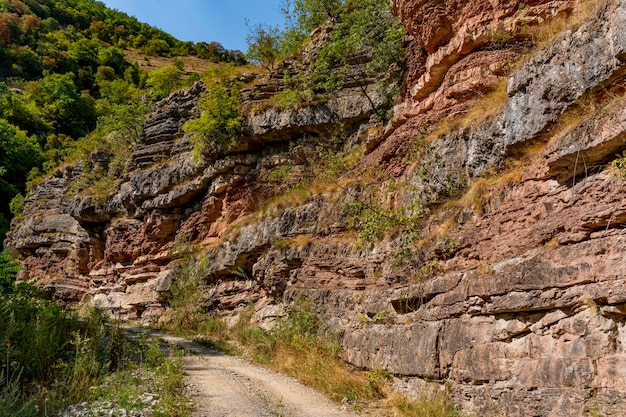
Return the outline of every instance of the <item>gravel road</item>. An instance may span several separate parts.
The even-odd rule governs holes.
[[[301,384],[292,378],[258,367],[238,358],[229,356],[217,351],[211,350],[179,337],[160,335],[165,341],[177,344],[185,350],[184,360],[187,380],[191,397],[197,408],[193,417],[313,417],[357,417],[354,413],[334,403],[320,394]]]

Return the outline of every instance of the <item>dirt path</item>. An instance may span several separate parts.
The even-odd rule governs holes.
[[[165,335],[158,335],[168,342],[177,344],[185,350],[184,362],[192,399],[198,408],[193,417],[261,417],[269,416],[296,417],[354,417],[357,415],[342,408],[320,394],[304,386],[291,378],[253,365],[241,359],[225,355],[220,352],[208,349],[181,338]]]

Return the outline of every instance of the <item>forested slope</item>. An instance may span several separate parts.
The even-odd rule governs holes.
[[[49,172],[67,159],[75,159],[78,152],[90,152],[109,130],[105,125],[113,121],[110,115],[117,114],[128,121],[142,117],[149,106],[179,86],[193,82],[194,78],[183,72],[183,58],[193,56],[212,62],[244,63],[241,51],[229,51],[217,42],[183,42],[160,30],[118,11],[112,10],[95,0],[2,0],[0,6],[0,156],[0,245],[8,228],[8,221],[21,210],[21,195],[25,192],[27,180],[34,180],[43,172]],[[126,57],[131,48],[134,56],[179,58],[173,64],[149,73],[143,72],[137,62],[129,62]],[[17,196],[12,209],[9,202]],[[99,125],[100,133],[91,134]]]

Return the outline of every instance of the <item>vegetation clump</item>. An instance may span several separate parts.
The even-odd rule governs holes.
[[[620,155],[616,155],[616,157],[611,163],[611,165],[614,170],[614,177],[623,179],[626,178],[626,150]]]
[[[191,120],[184,125],[183,129],[190,134],[190,139],[194,145],[195,155],[199,160],[206,151],[225,149],[234,144],[238,138],[244,119],[241,112],[241,92],[239,83],[234,81],[229,84],[223,83],[209,85],[199,103],[201,113],[200,117]]]
[[[278,26],[257,25],[249,28],[247,57],[252,62],[257,63],[272,71],[278,62],[302,57],[310,37],[315,29],[324,26],[328,31],[326,40],[304,61],[307,67],[294,77],[289,74],[283,82],[289,98],[310,99],[319,95],[334,93],[345,87],[356,87],[365,95],[374,111],[381,107],[367,86],[376,82],[378,92],[384,96],[383,108],[389,104],[393,95],[398,91],[404,60],[404,28],[391,13],[388,2],[384,0],[353,1],[349,0],[288,0],[283,3],[282,11],[286,19],[285,27],[281,30]],[[384,116],[384,110],[380,110],[381,116]]]
[[[0,325],[0,415],[10,417],[50,416],[62,411],[69,405],[106,399],[132,410],[139,411],[146,406],[138,399],[144,392],[154,392],[160,399],[154,406],[154,416],[186,416],[188,411],[183,398],[182,365],[177,357],[167,358],[157,345],[144,336],[137,342],[127,342],[122,327],[110,323],[103,313],[89,308],[80,315],[45,299],[42,292],[25,284],[15,285],[19,266],[6,251],[0,253],[0,313],[4,319]]]

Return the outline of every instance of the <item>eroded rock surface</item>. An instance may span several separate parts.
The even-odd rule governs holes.
[[[86,193],[68,194],[67,190],[81,175],[81,166],[62,169],[26,197],[26,216],[13,223],[7,243],[21,258],[31,278],[40,277],[57,298],[74,303],[85,300],[130,319],[158,320],[165,310],[164,299],[180,268],[180,257],[194,247],[203,253],[206,309],[232,319],[252,303],[256,320],[267,326],[304,298],[342,338],[345,360],[359,367],[387,370],[395,375],[397,387],[412,395],[425,387],[450,387],[456,401],[480,415],[575,417],[595,413],[612,417],[626,415],[626,257],[626,184],[608,164],[626,149],[626,102],[624,97],[626,66],[626,0],[606,0],[579,23],[574,16],[591,5],[574,1],[469,1],[393,0],[391,5],[410,33],[403,101],[385,127],[370,123],[371,105],[357,89],[345,90],[319,105],[287,110],[267,109],[249,114],[248,125],[236,147],[209,155],[203,162],[195,161],[181,125],[198,114],[197,102],[204,89],[202,83],[164,99],[145,122],[141,143],[134,150],[127,174],[121,175],[106,202]],[[311,172],[315,147],[332,137],[343,123],[346,145],[363,144],[363,157],[341,176],[302,193],[284,193]],[[371,241],[357,237],[351,204],[365,201],[375,210],[420,214],[412,235],[397,229]],[[543,46],[531,46],[530,28],[554,22],[566,30]],[[476,99],[507,86],[503,104],[484,115],[475,111]],[[256,96],[270,97],[273,75]],[[445,120],[477,113],[476,120]],[[106,156],[94,155],[94,163],[106,162]]]

